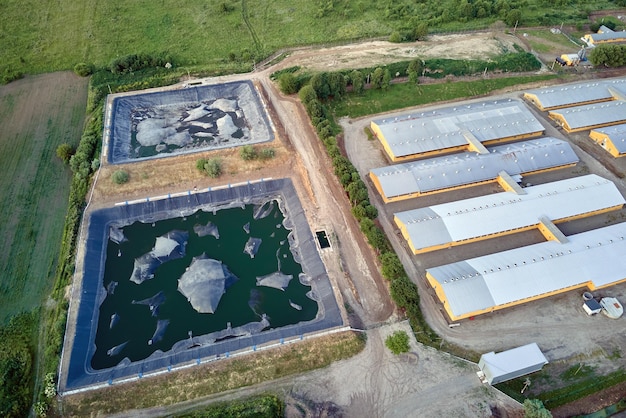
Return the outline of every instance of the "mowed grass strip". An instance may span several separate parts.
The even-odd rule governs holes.
[[[328,366],[331,362],[351,357],[362,351],[365,346],[365,340],[356,333],[348,331],[312,339],[236,358],[225,359],[212,363],[144,379],[134,382],[64,397],[62,409],[64,416],[97,416],[138,409],[170,405],[214,394]]]
[[[65,141],[76,147],[82,132],[86,106],[87,82],[71,73],[55,73],[20,80],[0,88],[0,164],[3,168],[3,173],[0,177],[0,292],[0,324],[4,324],[10,316],[21,311],[27,311],[40,305],[52,286],[67,205],[71,172],[56,156],[56,147]]]
[[[431,84],[416,85],[410,83],[392,84],[387,90],[375,89],[369,89],[360,95],[350,94],[340,100],[335,100],[330,103],[335,115],[339,117],[347,116],[353,118],[420,105],[463,98],[469,98],[483,95],[505,88],[530,83],[553,79],[557,77],[556,75],[542,75],[540,76],[519,76],[490,79],[483,79],[472,81],[446,82]]]

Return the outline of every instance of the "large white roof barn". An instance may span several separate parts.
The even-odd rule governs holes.
[[[483,354],[480,359],[478,365],[483,375],[486,382],[492,385],[513,379],[541,370],[544,365],[548,362],[536,343],[532,343],[526,345],[497,353],[493,352]]]
[[[568,236],[566,242],[549,241],[428,269],[426,275],[429,282],[434,289],[449,317],[453,320],[458,320],[524,303],[579,288],[587,288],[591,290],[610,286],[626,281],[626,222]]]
[[[541,228],[544,218],[551,222],[557,222],[589,216],[599,213],[620,209],[626,202],[616,186],[610,181],[596,175],[593,174],[524,188],[521,194],[509,191],[401,212],[394,214],[394,219],[413,252],[417,254],[512,233],[533,228]]]
[[[544,131],[543,126],[519,100],[506,99],[502,100],[457,105],[424,112],[417,111],[397,117],[390,117],[373,120],[370,125],[373,132],[381,142],[390,159],[395,162],[463,150],[471,148],[472,142],[479,142],[485,145],[540,136]]]
[[[543,111],[575,106],[585,105],[594,103],[614,100],[617,92],[626,87],[626,78],[618,78],[620,79],[605,80],[590,82],[584,82],[531,90],[524,92],[523,97],[534,105],[539,109]]]
[[[607,127],[597,128],[590,131],[590,138],[596,142],[615,157],[621,157],[626,155],[626,124],[620,124]]]
[[[504,171],[512,176],[526,175],[568,166],[575,165],[579,160],[569,143],[555,138],[547,137],[538,139],[489,147],[486,153],[469,152],[420,160],[415,162],[398,164],[370,170],[370,177],[386,203],[477,184],[497,181],[500,172]]]
[[[557,122],[568,132],[575,132],[613,125],[626,123],[626,101],[617,100],[609,102],[553,110],[549,112],[549,117]]]

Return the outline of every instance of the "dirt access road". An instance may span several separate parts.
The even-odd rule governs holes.
[[[365,350],[353,358],[334,363],[325,369],[273,381],[167,407],[159,407],[137,411],[129,411],[115,416],[153,417],[180,414],[214,402],[224,402],[268,392],[279,393],[286,401],[285,417],[351,417],[360,418],[399,417],[458,417],[485,418],[493,416],[507,418],[520,418],[524,415],[519,405],[491,387],[482,385],[476,375],[475,365],[417,343],[413,337],[410,341],[410,353],[400,356],[393,356],[384,346],[384,339],[394,331],[403,330],[411,334],[408,323],[400,322],[368,331],[368,340]]]

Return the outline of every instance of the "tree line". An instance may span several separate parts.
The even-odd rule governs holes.
[[[383,277],[390,282],[390,294],[397,306],[405,312],[416,335],[417,340],[425,344],[433,346],[437,338],[437,334],[430,328],[423,317],[419,306],[420,300],[417,286],[410,280],[401,262],[381,228],[376,220],[378,213],[377,209],[370,203],[367,187],[361,179],[357,170],[351,162],[342,152],[337,142],[337,135],[341,132],[323,99],[324,94],[327,100],[331,97],[338,97],[344,94],[346,79],[341,83],[333,84],[330,80],[341,80],[337,76],[329,73],[320,80],[326,80],[327,85],[309,83],[302,87],[298,94],[333,164],[335,174],[343,187],[352,207],[352,213],[358,222],[361,230],[368,242],[376,252]],[[322,91],[322,96],[318,95],[318,91]]]

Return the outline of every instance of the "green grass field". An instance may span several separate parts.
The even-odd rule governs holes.
[[[28,73],[40,73],[73,68],[76,63],[85,62],[104,67],[114,58],[136,53],[169,53],[176,63],[187,66],[220,64],[233,59],[247,62],[259,59],[282,47],[298,45],[331,43],[378,36],[388,37],[393,30],[407,31],[416,22],[426,22],[431,32],[453,31],[484,28],[499,20],[505,20],[507,11],[493,7],[481,10],[478,4],[473,6],[477,10],[458,10],[455,0],[393,1],[357,0],[333,0],[331,9],[321,14],[319,5],[330,2],[319,0],[240,0],[190,0],[183,2],[172,0],[99,1],[95,0],[45,2],[30,0],[2,0],[0,4],[0,42],[4,57],[0,64],[0,74],[9,71]],[[529,0],[524,2],[521,25],[587,24],[586,11],[616,7],[610,0],[571,1],[565,6],[547,5],[545,1]],[[508,0],[509,8],[522,7],[519,0]]]
[[[484,95],[493,91],[526,83],[552,79],[556,77],[555,75],[543,75],[541,76],[522,76],[461,82],[414,85],[409,83],[393,84],[386,90],[368,89],[361,95],[351,94],[340,100],[334,100],[330,104],[336,117],[346,116],[353,118],[419,105],[443,101]]]
[[[134,53],[167,53],[186,65],[203,65],[227,61],[231,53],[236,55],[237,59],[252,60],[255,54],[266,55],[278,48],[289,45],[330,42],[341,39],[386,34],[387,28],[374,24],[374,30],[364,33],[360,29],[376,21],[372,12],[358,15],[349,20],[360,30],[355,33],[337,27],[344,19],[339,16],[321,20],[314,17],[315,2],[301,1],[209,1],[190,0],[182,3],[174,0],[98,1],[94,0],[45,2],[26,1],[4,1],[0,3],[0,27],[4,28],[0,36],[6,58],[0,65],[0,70],[7,68],[36,73],[72,68],[77,62],[89,62],[101,67],[108,65],[113,58]],[[218,6],[222,3],[232,4],[232,11],[220,12]],[[252,32],[243,19],[243,6]]]
[[[53,282],[65,216],[71,176],[70,170],[56,157],[56,147],[64,141],[76,146],[82,132],[86,104],[87,80],[79,78],[70,73],[57,73],[24,79],[0,88],[0,166],[4,169],[0,181],[0,268],[2,275],[0,282],[0,325],[5,323],[10,316],[21,311],[28,311],[42,304]]]

